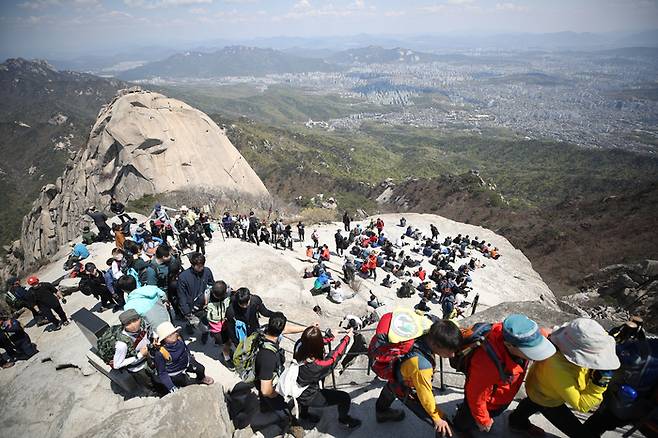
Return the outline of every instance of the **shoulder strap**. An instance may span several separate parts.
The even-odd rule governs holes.
[[[491,345],[486,339],[482,345],[490,358],[496,367],[498,371],[500,377],[504,382],[510,383],[511,379],[511,375],[505,371],[504,367],[498,355]]]

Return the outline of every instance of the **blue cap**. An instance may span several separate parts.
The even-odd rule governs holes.
[[[530,360],[539,361],[544,360],[552,356],[556,351],[555,347],[547,338],[542,335],[536,322],[521,314],[512,314],[503,321],[503,337],[505,341],[517,348]]]

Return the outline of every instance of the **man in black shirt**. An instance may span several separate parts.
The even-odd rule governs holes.
[[[27,281],[30,286],[30,291],[33,292],[37,305],[41,313],[47,320],[53,324],[52,331],[61,330],[61,325],[68,325],[69,323],[68,319],[60,303],[61,294],[59,292],[51,283],[45,282],[41,282],[36,276],[30,276]],[[58,320],[52,312],[55,311],[61,320]]]
[[[284,352],[279,345],[279,339],[282,334],[301,333],[306,328],[298,326],[287,328],[287,320],[282,312],[272,312],[264,334],[264,338],[255,359],[255,379],[254,383],[259,393],[260,409],[262,413],[275,412],[283,417],[290,426],[289,432],[295,437],[303,437],[303,429],[295,422],[288,405],[282,396],[275,391],[275,379],[283,373],[285,358]]]
[[[240,340],[247,337],[257,331],[260,327],[259,316],[270,317],[276,313],[266,308],[259,296],[251,294],[249,288],[239,288],[236,292],[235,298],[232,302],[226,313],[226,317],[228,324],[228,329],[230,338],[233,344],[237,346]]]
[[[106,242],[113,241],[114,239],[111,234],[109,225],[107,223],[108,218],[106,214],[102,212],[96,210],[95,205],[88,208],[86,214],[91,217],[97,227],[99,232],[98,236],[98,240]]]

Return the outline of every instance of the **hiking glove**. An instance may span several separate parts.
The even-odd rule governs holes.
[[[610,382],[613,376],[614,371],[610,370],[594,370],[591,377],[592,383],[600,387],[606,388]]]

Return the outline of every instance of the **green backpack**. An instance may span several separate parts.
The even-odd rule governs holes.
[[[133,340],[127,335],[123,334],[123,325],[115,325],[107,328],[97,340],[97,355],[106,363],[111,365],[115,352],[115,345],[117,341],[124,341],[128,346],[128,351],[126,355],[128,357],[135,354],[135,345],[133,345]]]
[[[256,357],[261,346],[277,354],[278,350],[276,346],[270,342],[264,342],[264,335],[260,332],[256,332],[240,341],[233,355],[233,362],[236,371],[242,380],[246,383],[253,384],[256,378],[255,373],[255,365]]]

